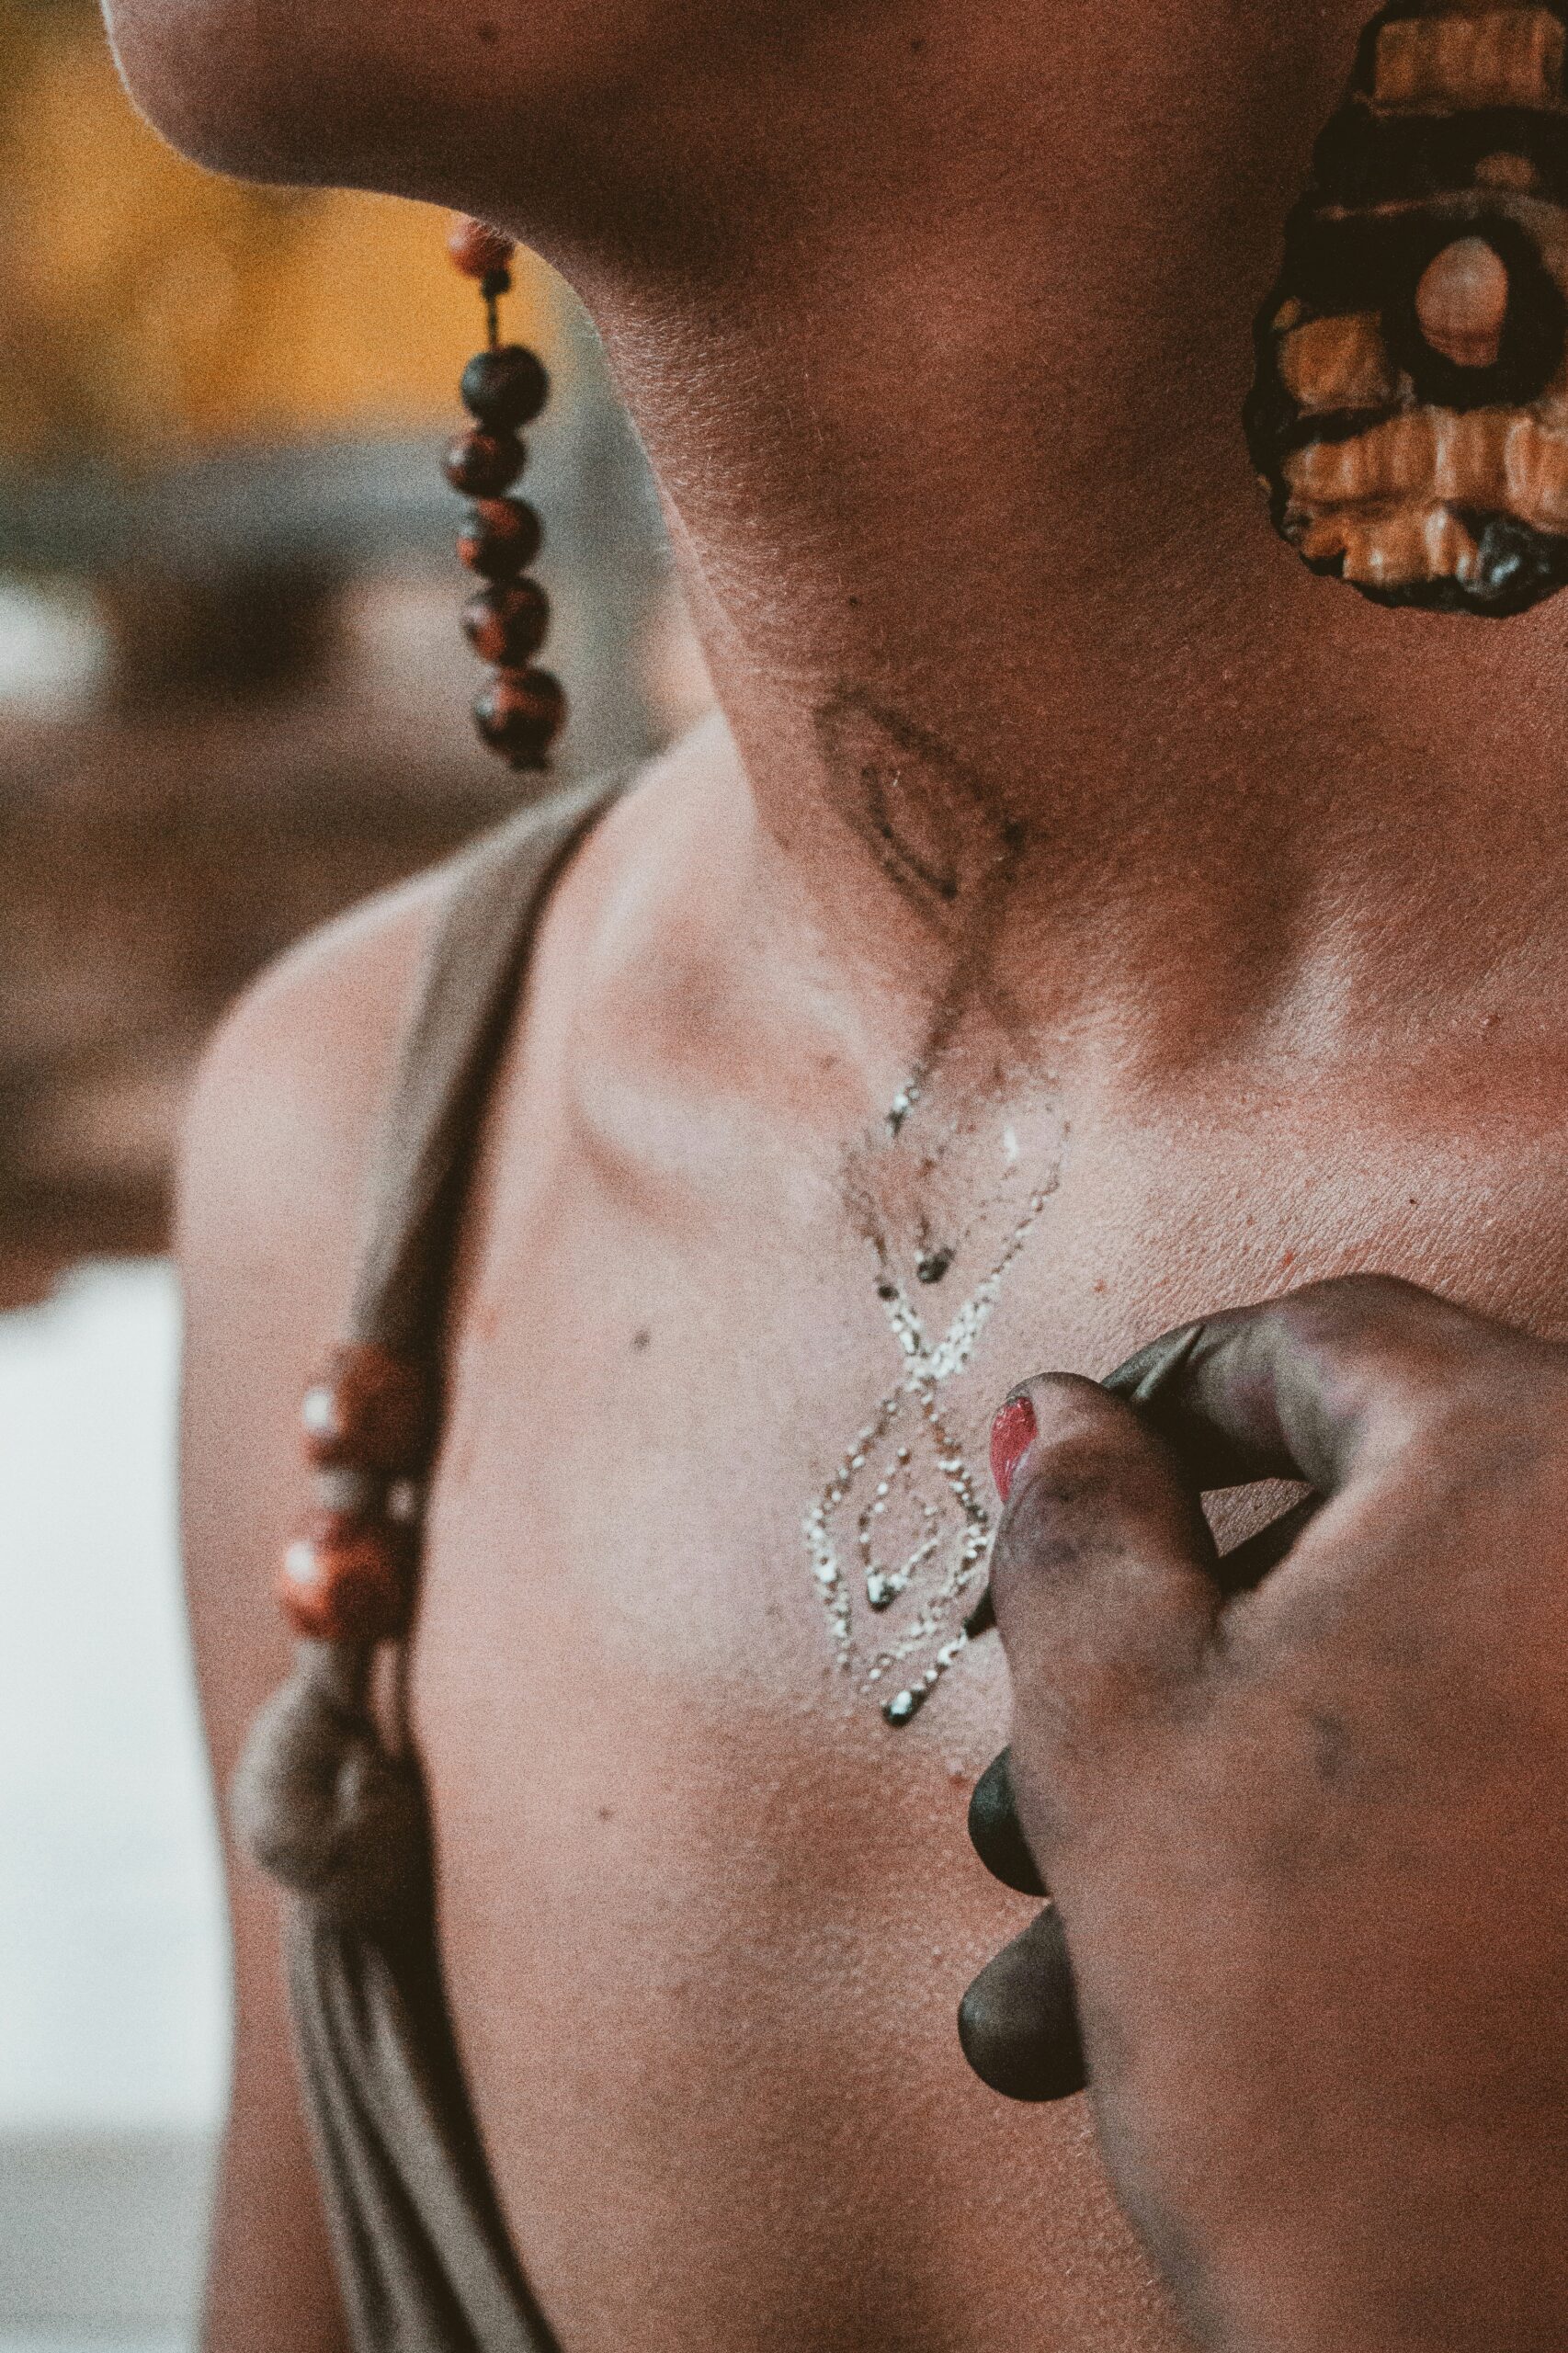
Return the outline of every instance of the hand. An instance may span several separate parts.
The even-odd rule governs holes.
[[[1074,2002],[1103,2153],[1119,2196],[1200,2341],[1233,2353],[1559,2353],[1568,2343],[1568,1353],[1389,1279],[1357,1277],[1205,1321],[1143,1351],[1103,1385],[1059,1374],[1025,1384],[1035,1422],[998,1534],[991,1581],[1014,1686],[1013,1748],[976,1794],[980,1844],[1017,1885],[1039,1864],[1056,1902],[970,1989],[960,2029],[983,2074],[1033,2097],[1073,2086]],[[1281,1476],[1310,1484],[1307,1505],[1221,1562],[1198,1503],[1200,1491]]]

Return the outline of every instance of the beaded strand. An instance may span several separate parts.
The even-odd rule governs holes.
[[[550,605],[539,583],[522,576],[540,551],[543,532],[535,508],[509,494],[526,465],[527,449],[519,429],[540,415],[549,393],[549,376],[536,355],[520,345],[500,342],[498,300],[510,290],[513,240],[476,221],[461,216],[449,234],[448,252],[459,271],[478,282],[486,307],[487,346],[469,361],[460,380],[460,397],[474,423],[450,445],[443,466],[449,483],[473,502],[457,549],[462,563],[483,583],[464,608],[463,625],[470,642],[495,672],[474,702],[474,719],[483,740],[517,769],[542,769],[567,712],[563,690],[552,674],[531,664],[548,631]]]

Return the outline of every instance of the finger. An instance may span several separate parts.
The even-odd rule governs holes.
[[[1494,1343],[1505,1328],[1394,1277],[1362,1275],[1315,1284],[1271,1301],[1211,1316],[1165,1335],[1117,1367],[1102,1385],[1130,1404],[1175,1448],[1187,1478],[1204,1489],[1270,1477],[1301,1478],[1326,1495],[1339,1490],[1369,1448],[1400,1437],[1413,1413],[1451,1381],[1455,1369]]]
[[[1314,1493],[1303,1497],[1251,1537],[1220,1557],[1214,1573],[1221,1590],[1227,1598],[1252,1589],[1287,1556],[1294,1543],[1321,1509],[1324,1498]],[[965,1634],[971,1642],[996,1627],[994,1600],[988,1583],[978,1603],[964,1622]]]
[[[966,1991],[959,2008],[959,2040],[971,2068],[990,2088],[1015,2099],[1038,2102],[1062,2098],[1085,2088],[1085,2074],[1072,1971],[1061,1921],[1054,1905],[1051,1905],[983,1969]]]
[[[1047,1821],[1041,1796],[1070,1808],[1074,1793],[1108,1765],[1110,1746],[1122,1732],[1165,1712],[1176,1688],[1188,1681],[1207,1647],[1221,1598],[1214,1578],[1216,1552],[1199,1501],[1170,1449],[1131,1407],[1090,1381],[1050,1374],[1026,1384],[1003,1408],[1016,1428],[1020,1405],[1032,1414],[1033,1432],[1021,1456],[1005,1466],[1012,1483],[992,1556],[991,1586],[1015,1692],[1013,1761],[1028,1839],[1047,1873],[1058,1824]]]
[[[982,1775],[971,1795],[967,1820],[969,1836],[975,1851],[992,1875],[1014,1890],[1027,1895],[1044,1897],[1049,1892],[1027,1843],[1019,1819],[1010,1771],[1010,1749],[1004,1748]]]

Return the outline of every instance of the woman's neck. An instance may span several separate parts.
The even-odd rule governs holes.
[[[777,124],[767,166],[733,179],[693,120],[678,220],[650,184],[640,232],[557,244],[597,320],[654,464],[722,705],[767,841],[869,985],[929,997],[934,972],[993,974],[1052,1032],[1104,1029],[1137,1059],[1199,1054],[1277,1015],[1315,1052],[1347,1024],[1389,1030],[1526,986],[1562,947],[1560,608],[1504,626],[1384,612],[1306,574],[1272,536],[1240,437],[1253,313],[1273,273],[1281,223],[1348,57],[1355,11],[1336,9],[1332,28],[1288,28],[1238,69],[1221,25],[1186,43],[1130,34],[1118,12],[1092,11],[1055,36],[1047,75],[1012,78],[1033,123],[1001,122],[955,29],[899,35],[858,143],[847,113],[828,139],[819,109]]]

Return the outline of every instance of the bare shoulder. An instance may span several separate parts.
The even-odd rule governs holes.
[[[365,1161],[416,973],[444,887],[440,870],[359,908],[296,948],[244,993],[212,1039],[199,1071],[187,1115],[176,1225],[186,1313],[182,1423],[182,1533],[194,1646],[214,1777],[222,1796],[256,1711],[288,1669],[290,1643],[272,1598],[275,1563],[300,1500],[295,1402],[333,1331],[347,1282]],[[296,2084],[282,1981],[278,1904],[269,1884],[242,1853],[229,1854],[235,2016],[233,2117],[217,2197],[206,2340],[210,2346],[286,2341],[307,2353],[342,2353],[346,2339]]]
[[[375,1114],[388,1082],[418,967],[444,889],[445,869],[437,869],[358,907],[295,947],[244,990],[214,1032],[199,1068],[186,1120],[178,1199],[178,1247],[188,1282],[212,1270],[229,1281],[260,1267],[271,1279],[290,1262],[311,1259],[326,1270],[346,1220],[346,1185],[362,1171]]]
[[[186,1313],[182,1447],[183,1548],[214,1767],[226,1779],[254,1709],[287,1663],[287,1643],[272,1607],[273,1564],[300,1499],[294,1404],[336,1329],[351,1269],[365,1165],[426,943],[446,885],[440,868],[366,904],[305,940],[254,982],[225,1016],[201,1060],[187,1108],[178,1182],[176,1239]]]
[[[176,1237],[187,1309],[182,1418],[182,1534],[194,1650],[215,1783],[224,1790],[257,1710],[288,1671],[291,1643],[273,1599],[277,1563],[303,1500],[297,1402],[339,1330],[352,1278],[368,1169],[427,947],[457,877],[446,865],[371,901],[305,940],[245,990],[211,1039],[190,1094],[179,1176]],[[303,2353],[342,2353],[344,2336],[296,2081],[281,1973],[278,1897],[254,1863],[231,1845],[228,1857],[235,2003],[233,2111],[218,2194],[207,2340],[210,2345],[288,2342]]]
[[[183,1455],[184,1533],[191,1602],[215,1760],[226,1771],[255,1704],[286,1660],[285,1639],[272,1619],[273,1563],[301,1500],[296,1403],[339,1331],[351,1284],[369,1165],[430,937],[458,878],[448,863],[368,902],[301,942],[246,989],[216,1030],[200,1063],[187,1108],[178,1182],[176,1243],[186,1302]],[[621,919],[628,870],[647,874],[653,860],[646,820],[627,810],[631,838],[573,863],[552,902],[548,929],[562,944],[551,985],[572,995],[587,982],[595,938]]]
[[[282,1634],[270,1626],[271,1564],[299,1500],[295,1404],[338,1331],[351,1280],[368,1165],[429,938],[454,880],[443,866],[362,905],[295,948],[242,995],[210,1042],[191,1093],[180,1169],[176,1232],[187,1312],[184,1448],[185,1537],[191,1596],[217,1763],[227,1768],[259,1687],[284,1660]],[[642,956],[650,932],[672,929],[672,897],[700,901],[684,883],[710,800],[714,755],[699,737],[650,764],[560,881],[540,944],[540,991],[572,1021],[582,999],[601,988],[607,954]]]
[[[192,1092],[182,1158],[176,1232],[187,1312],[182,1442],[183,1537],[194,1645],[215,1779],[226,1786],[256,1711],[289,1669],[290,1643],[273,1598],[277,1563],[303,1500],[297,1401],[337,1334],[352,1279],[367,1169],[427,947],[453,882],[450,869],[438,869],[315,934],[260,978],[236,1004],[210,1042]],[[306,2353],[340,2353],[343,2335],[299,2098],[282,1985],[277,1895],[244,1852],[229,1854],[236,2023],[233,2111],[218,2198],[209,2343],[286,2342]],[[552,1024],[597,1036],[596,1008],[617,997],[642,1015],[650,969],[690,955],[681,938],[723,931],[710,878],[733,853],[714,815],[721,766],[698,745],[656,761],[569,864],[551,899],[511,1052],[532,1060]]]

